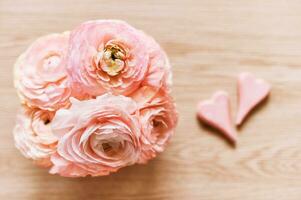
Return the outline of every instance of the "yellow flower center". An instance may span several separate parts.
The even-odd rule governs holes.
[[[107,65],[102,69],[107,72],[107,74],[111,76],[115,76],[119,74],[119,73],[124,67],[125,63],[126,53],[124,49],[120,46],[111,42],[106,45],[103,52],[103,56],[102,58],[104,62]]]

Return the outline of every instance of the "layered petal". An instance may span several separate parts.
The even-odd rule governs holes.
[[[20,110],[17,116],[17,121],[13,132],[14,134],[15,145],[25,157],[32,159],[36,163],[41,166],[47,167],[51,165],[50,156],[56,151],[57,139],[53,134],[50,127],[54,114],[53,112],[45,111],[38,109],[30,109],[25,107]]]
[[[53,111],[68,105],[69,99],[71,93],[67,79],[65,60],[68,45],[69,33],[66,32],[61,34],[53,34],[42,37],[35,41],[16,61],[14,72],[15,74],[14,79],[14,83],[22,103],[30,107]]]
[[[168,58],[166,54],[162,48],[160,46],[154,39],[143,32],[141,30],[141,36],[144,40],[144,44],[148,52],[149,59],[148,66],[148,70],[146,75],[145,78],[141,84],[141,87],[147,86],[150,87],[158,89],[158,90],[163,88],[163,90],[169,91],[172,84],[172,77],[171,66]]]
[[[138,162],[141,163],[145,163],[149,160],[153,158],[160,152],[164,150],[169,140],[174,133],[178,118],[174,103],[172,99],[165,90],[161,90],[156,93],[152,92],[155,90],[148,89],[148,94],[149,100],[140,107],[140,120],[142,128],[142,134],[141,138],[142,148],[142,152]]]

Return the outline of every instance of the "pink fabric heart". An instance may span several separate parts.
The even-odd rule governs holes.
[[[229,97],[227,93],[223,91],[217,91],[210,100],[203,101],[198,104],[197,112],[199,118],[206,123],[219,130],[229,139],[231,140],[231,142],[235,143],[237,139],[237,134],[233,126],[230,109],[230,102]]]
[[[258,79],[253,75],[249,73],[242,73],[239,75],[238,82],[238,95],[239,99],[238,112],[236,119],[236,124],[239,125],[243,122],[245,118],[251,110],[269,95],[271,87],[270,86],[267,82],[262,79]]]

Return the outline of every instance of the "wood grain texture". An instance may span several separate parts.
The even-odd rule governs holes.
[[[156,1],[140,0],[120,1],[108,0],[101,1],[91,0],[48,0],[44,1],[34,0],[0,0],[0,141],[0,199],[60,200],[79,199],[152,199],[242,200],[272,200],[276,199],[301,200],[301,4],[299,0],[204,0],[200,1],[190,0],[181,1],[177,0]],[[84,20],[114,18],[122,19],[154,36],[167,52],[173,65],[174,79],[174,94],[180,115],[180,119],[176,134],[166,151],[147,165],[138,165],[126,168],[115,174],[106,177],[71,179],[48,175],[47,171],[34,166],[15,149],[12,136],[15,116],[19,103],[12,84],[12,67],[16,58],[33,41],[38,37],[53,32],[60,32],[71,29]],[[236,99],[236,75],[242,71],[249,71],[269,81],[273,87],[271,98],[253,114],[239,132],[239,142],[236,148],[231,147],[213,131],[199,124],[195,117],[195,108],[198,101],[209,97],[216,89],[224,89],[230,93],[234,110]]]

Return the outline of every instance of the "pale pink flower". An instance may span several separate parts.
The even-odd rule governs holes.
[[[71,92],[68,85],[64,59],[65,59],[68,46],[69,33],[67,32],[60,34],[53,34],[42,37],[35,41],[17,60],[15,64],[15,74],[14,78],[15,86],[23,104],[25,104],[30,107],[53,111],[65,106],[68,105],[68,100]]]
[[[141,163],[145,163],[149,160],[155,157],[158,153],[163,151],[169,140],[174,133],[177,122],[178,117],[173,100],[164,90],[160,90],[159,92],[155,92],[155,90],[151,88],[143,88],[139,91],[143,94],[132,97],[138,102],[139,107],[140,115],[140,121],[142,128],[141,142],[142,144],[142,152],[138,162]],[[144,103],[139,103],[141,101]],[[147,100],[147,102],[144,101]]]
[[[141,150],[139,138],[140,138],[140,126],[138,122],[137,109],[137,105],[132,99],[122,96],[115,96],[111,94],[105,94],[94,99],[82,101],[71,98],[71,105],[70,109],[60,109],[55,116],[52,124],[52,128],[55,134],[59,139],[57,153],[53,155],[51,159],[54,165],[49,173],[57,173],[63,176],[73,177],[90,175],[94,176],[105,175],[116,171],[122,167],[134,164],[138,159]]]
[[[14,134],[15,145],[21,152],[24,156],[33,160],[37,164],[41,166],[47,167],[51,165],[50,158],[51,154],[53,154],[56,150],[57,139],[52,133],[50,126],[54,114],[53,112],[45,111],[38,109],[30,109],[23,106],[17,116],[17,121],[13,132]]]
[[[129,95],[140,87],[146,85],[151,85],[157,88],[167,84],[169,77],[170,66],[167,57],[162,49],[153,39],[124,22],[116,20],[98,20],[84,23],[71,32],[70,41],[70,46],[68,54],[68,73],[70,76],[73,89],[77,98],[82,98],[82,95],[87,94],[93,96],[101,95],[109,91],[115,94]]]

